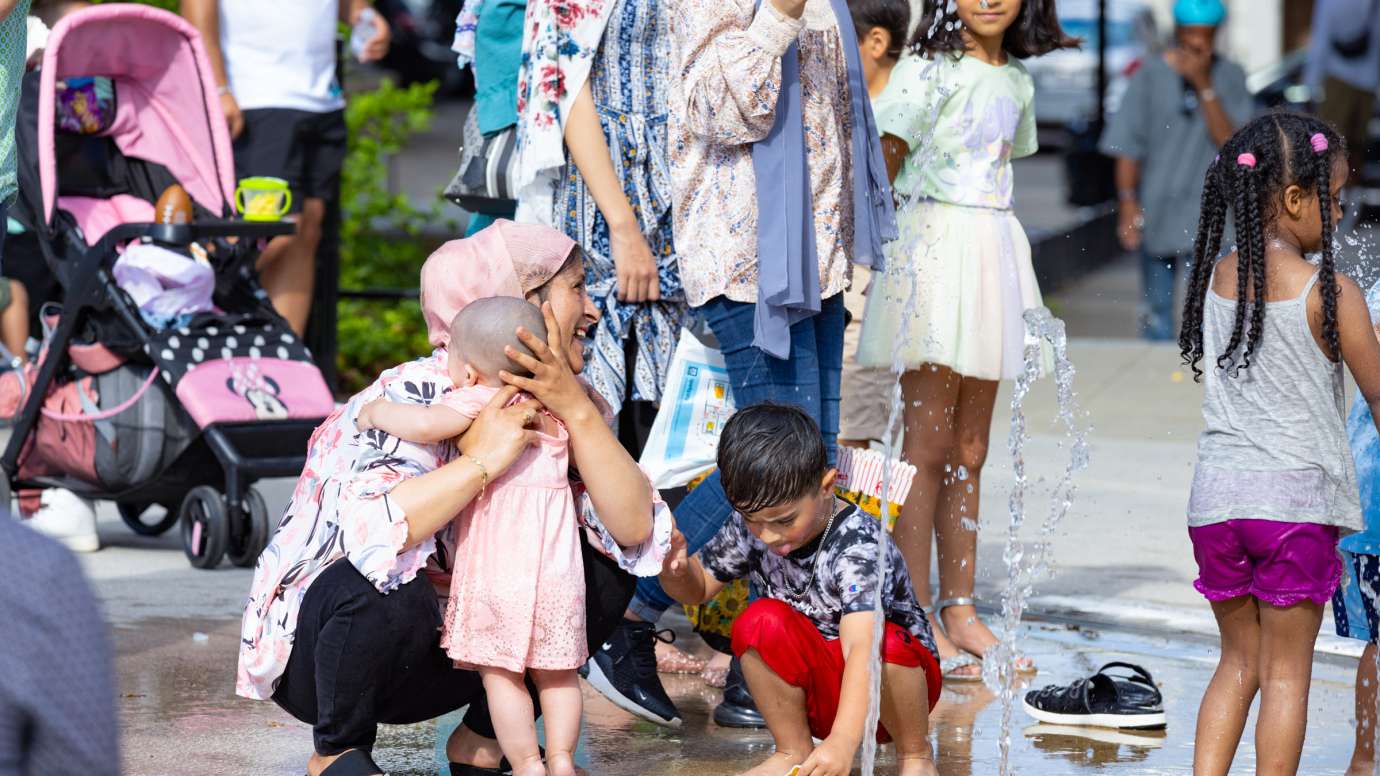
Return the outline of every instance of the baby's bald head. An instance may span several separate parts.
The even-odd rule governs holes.
[[[530,372],[509,359],[503,351],[509,345],[521,354],[532,355],[531,351],[515,335],[517,327],[524,327],[544,342],[548,336],[540,308],[524,300],[513,297],[492,297],[474,301],[456,314],[451,323],[450,338],[452,358],[458,358],[491,382],[497,379],[500,369],[525,377]]]

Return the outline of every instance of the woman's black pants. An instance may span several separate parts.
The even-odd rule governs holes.
[[[432,719],[468,705],[464,724],[479,735],[495,737],[478,673],[456,669],[439,644],[442,616],[434,589],[424,574],[384,596],[345,559],[339,559],[310,584],[300,609],[293,650],[273,700],[296,718],[313,726],[315,751],[330,756],[350,749],[373,750],[379,724],[409,724]],[[606,557],[583,542],[589,648],[592,654],[612,632],[631,598],[636,580]]]

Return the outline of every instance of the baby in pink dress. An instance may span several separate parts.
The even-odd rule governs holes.
[[[537,751],[532,704],[523,679],[529,671],[538,689],[550,751],[573,754],[578,738],[582,705],[576,669],[586,661],[585,588],[578,522],[568,476],[568,433],[563,425],[548,413],[538,413],[537,441],[458,516],[456,554],[440,644],[459,667],[477,670],[482,676],[498,741],[509,761],[517,765]],[[525,372],[503,354],[505,345],[527,353],[514,334],[520,325],[544,340],[547,334],[540,309],[522,299],[495,296],[470,303],[452,320],[448,364],[454,388],[429,406],[376,401],[364,406],[357,421],[360,430],[376,428],[401,439],[421,443],[443,442],[461,435],[502,386],[498,371]],[[533,769],[519,769],[513,773],[546,774],[538,758]]]

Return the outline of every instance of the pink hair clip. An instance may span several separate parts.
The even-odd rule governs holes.
[[[1310,139],[1311,146],[1315,153],[1321,154],[1327,151],[1330,146],[1326,137],[1323,133],[1319,132],[1312,135]]]
[[[1247,152],[1240,154],[1237,158],[1238,165],[1250,168],[1255,168],[1257,160],[1255,156],[1252,153]]]

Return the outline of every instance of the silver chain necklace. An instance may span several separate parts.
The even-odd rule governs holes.
[[[829,535],[836,518],[844,509],[838,505],[838,499],[833,499],[834,507],[824,529],[819,538],[819,545],[814,554],[812,561],[810,576],[803,589],[796,590],[789,580],[783,576],[783,582],[787,593],[797,600],[803,600],[812,587],[817,574],[817,570],[825,541]]]

